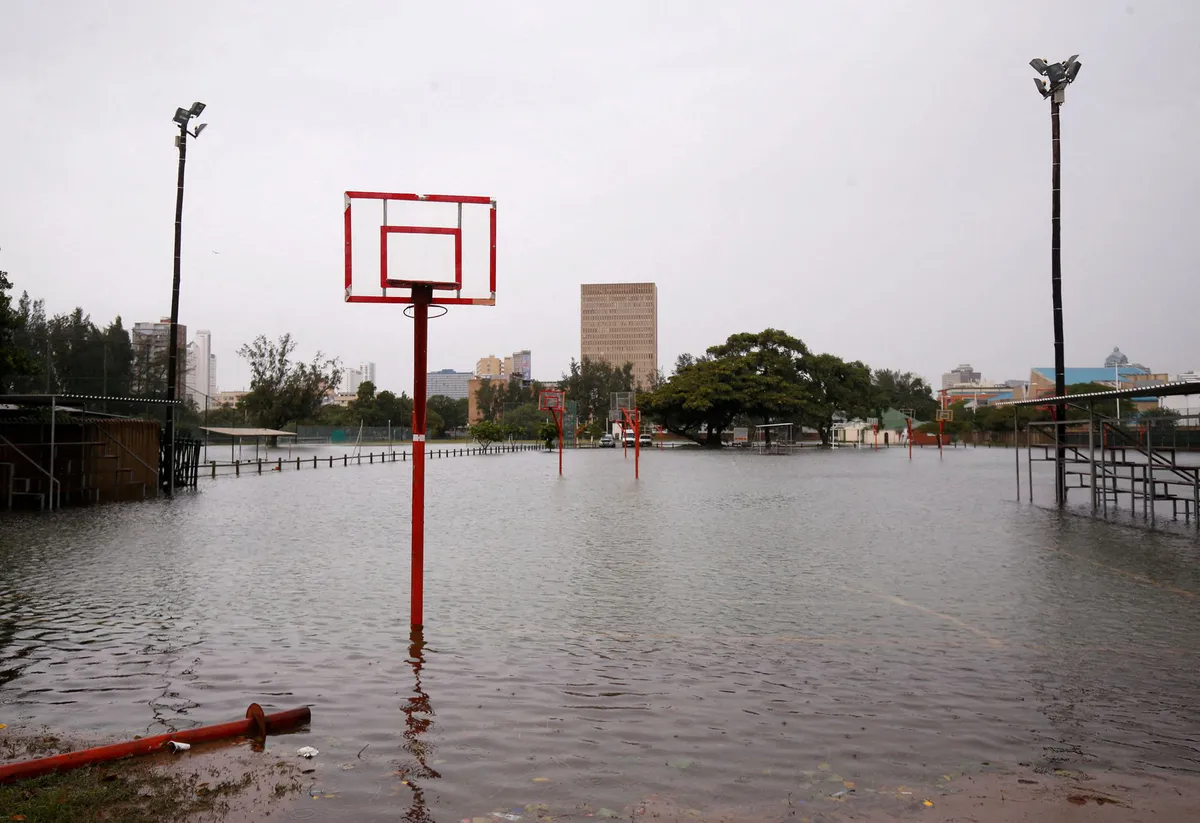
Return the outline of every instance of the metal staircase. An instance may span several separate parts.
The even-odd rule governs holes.
[[[1153,523],[1159,515],[1159,509],[1169,505],[1172,518],[1177,520],[1182,512],[1185,523],[1194,523],[1200,530],[1200,465],[1180,465],[1175,447],[1155,447],[1152,423],[1143,441],[1113,420],[1096,416],[1092,420],[1074,421],[1069,425],[1087,427],[1087,445],[1066,441],[1058,426],[1047,426],[1051,442],[1029,445],[1029,462],[1055,462],[1055,451],[1060,447],[1066,452],[1066,491],[1088,489],[1092,512],[1108,515],[1110,502],[1114,511],[1120,509],[1122,497],[1128,497],[1128,510],[1135,515],[1140,507],[1142,517]],[[1032,456],[1035,449],[1041,449],[1040,457]]]

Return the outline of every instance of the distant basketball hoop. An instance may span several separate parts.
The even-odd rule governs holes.
[[[559,460],[559,475],[562,476],[563,459],[564,421],[565,400],[563,391],[550,389],[539,392],[539,410],[550,412],[557,428]]]

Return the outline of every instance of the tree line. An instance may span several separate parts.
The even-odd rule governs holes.
[[[157,398],[165,394],[167,365],[165,353],[153,353],[148,349],[137,351],[120,315],[103,327],[99,326],[79,307],[68,313],[47,316],[43,299],[35,300],[25,291],[14,304],[11,293],[12,283],[4,272],[0,272],[0,394],[70,394]]]
[[[912,373],[871,369],[859,361],[847,361],[832,354],[813,352],[799,339],[773,328],[761,332],[735,334],[699,355],[680,355],[670,376],[657,375],[637,396],[643,419],[700,444],[718,445],[721,433],[733,426],[787,421],[816,430],[827,443],[836,419],[882,415],[886,408],[913,409],[917,419],[932,419],[938,404],[926,382]],[[47,318],[43,302],[23,293],[14,306],[7,277],[0,273],[0,392],[101,394],[109,396],[160,397],[166,393],[166,363],[163,354],[135,344],[119,317],[101,328],[81,309]],[[340,362],[319,352],[307,362],[296,358],[296,341],[286,333],[273,341],[262,335],[238,349],[251,371],[250,390],[235,407],[201,409],[191,405],[182,414],[184,424],[252,426],[280,429],[307,423],[337,426],[411,426],[413,400],[404,392],[379,391],[370,381],[359,385],[356,398],[345,407],[328,403],[344,377]],[[474,398],[489,439],[551,439],[551,417],[537,408],[543,383],[516,379],[483,381]],[[556,386],[575,405],[580,433],[599,437],[610,414],[611,394],[635,390],[631,364],[614,365],[585,358],[573,361]],[[427,422],[430,436],[437,437],[467,428],[468,400],[430,397]]]
[[[883,369],[874,371],[860,361],[847,361],[833,354],[813,352],[803,341],[775,328],[755,333],[737,333],[698,356],[680,355],[673,374],[652,391],[638,396],[638,405],[646,417],[671,432],[704,445],[720,446],[721,433],[732,427],[774,423],[788,423],[815,430],[823,443],[829,443],[836,420],[881,416],[887,408],[913,409],[915,416],[932,415],[938,406],[930,387],[919,375]]]

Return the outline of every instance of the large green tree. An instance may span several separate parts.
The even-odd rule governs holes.
[[[339,362],[335,359],[327,359],[319,351],[309,363],[293,361],[296,344],[289,334],[284,334],[274,343],[262,335],[239,349],[239,355],[249,363],[251,371],[250,391],[242,400],[240,404],[258,426],[279,429],[291,422],[311,419],[316,416],[323,398],[340,384],[342,374]]]
[[[835,417],[841,415],[850,418],[870,416],[876,405],[870,369],[860,361],[847,362],[831,354],[809,354],[802,357],[800,363],[806,395],[800,417],[802,424],[817,430],[822,443],[828,444]]]
[[[807,387],[802,379],[801,365],[810,354],[803,342],[781,331],[769,328],[759,333],[743,333],[730,336],[725,343],[709,348],[708,355],[712,360],[727,362],[732,379],[732,388],[738,398],[740,414],[767,423],[795,419],[808,405]]]
[[[503,381],[496,379],[481,380],[476,392],[476,405],[482,421],[489,422],[496,422],[503,414],[506,391],[506,385]]]
[[[877,369],[872,372],[871,377],[877,397],[875,410],[880,414],[890,408],[898,410],[912,409],[916,420],[925,421],[933,419],[938,405],[931,388],[923,378],[910,372],[901,372],[897,370]]]
[[[12,286],[6,272],[0,272],[0,394],[8,393],[14,386],[14,380],[29,375],[35,371],[30,353],[21,338],[24,327],[23,319],[17,311],[13,309],[10,293]]]
[[[735,388],[735,369],[729,361],[706,357],[696,358],[684,354],[677,362],[674,374],[652,393],[639,395],[638,404],[648,419],[658,423],[670,432],[706,446],[715,447],[720,445],[720,435],[742,411],[741,399]]]
[[[581,424],[593,421],[606,419],[610,411],[610,398],[613,393],[628,392],[634,390],[633,366],[628,362],[617,368],[603,361],[595,361],[585,357],[581,361],[571,360],[568,373],[560,382],[560,388],[564,391],[566,400],[575,402],[577,406],[577,417]]]
[[[430,411],[436,411],[442,420],[447,431],[465,428],[467,424],[468,408],[468,402],[466,398],[456,399],[441,395],[434,395],[428,398],[427,406]]]

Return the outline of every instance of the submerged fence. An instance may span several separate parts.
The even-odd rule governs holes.
[[[364,453],[285,458],[257,459],[238,461],[209,461],[200,467],[200,476],[210,479],[245,474],[261,474],[291,470],[295,471],[328,468],[408,462],[410,451],[381,451]],[[540,444],[496,444],[488,446],[427,448],[425,454],[427,460],[532,451],[545,448]]]

